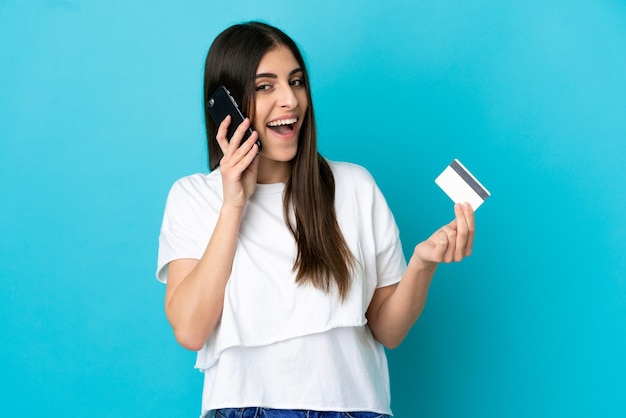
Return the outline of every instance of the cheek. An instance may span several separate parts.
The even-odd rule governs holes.
[[[256,117],[252,124],[252,129],[260,134],[262,133],[262,131],[265,127],[261,120],[258,119],[258,117]]]
[[[263,101],[257,99],[255,107],[255,114],[253,122],[252,120],[253,129],[259,131],[265,128],[265,122],[267,118],[268,113],[267,106],[264,106]]]
[[[304,114],[306,113],[308,106],[308,99],[306,94],[307,93],[303,91],[301,94],[301,98],[300,96],[298,100],[299,101],[299,105],[301,109]]]

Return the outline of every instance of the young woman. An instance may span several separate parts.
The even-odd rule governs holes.
[[[368,171],[354,164],[327,161],[317,151],[315,121],[306,66],[294,41],[277,28],[256,21],[229,27],[214,40],[206,59],[204,95],[206,102],[218,85],[226,85],[249,117],[237,129],[230,142],[226,138],[229,116],[218,126],[205,114],[211,173],[191,175],[175,182],[168,197],[160,238],[157,277],[166,284],[165,310],[179,344],[198,353],[196,367],[205,373],[201,416],[234,417],[384,417],[391,414],[388,368],[383,346],[394,349],[404,338],[423,310],[430,283],[438,263],[458,261],[471,254],[475,222],[470,204],[454,205],[455,219],[416,246],[407,266],[402,250],[397,227],[384,198]],[[241,141],[248,126],[255,130],[249,140]]]

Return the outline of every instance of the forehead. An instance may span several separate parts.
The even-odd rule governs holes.
[[[279,74],[283,72],[289,73],[293,70],[301,67],[290,49],[284,45],[280,45],[265,53],[258,65],[257,73],[268,73]]]

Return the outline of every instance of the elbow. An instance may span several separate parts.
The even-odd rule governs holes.
[[[175,338],[178,344],[184,348],[191,351],[200,351],[203,347],[211,332],[203,332],[202,328],[197,326],[194,322],[189,320],[183,322],[179,317],[176,321],[172,316],[168,316],[169,321]]]
[[[401,338],[389,338],[384,341],[380,341],[386,349],[393,350],[395,349],[402,343],[403,339]]]
[[[191,351],[200,351],[205,344],[211,332],[211,328],[207,328],[205,324],[199,324],[197,320],[187,315],[183,315],[175,311],[168,305],[166,305],[166,316],[171,327],[175,338],[178,344],[184,348]]]
[[[372,333],[375,339],[380,343],[387,349],[392,350],[397,348],[403,341],[407,334],[401,334],[403,335],[398,334],[388,333]]]
[[[177,342],[184,348],[191,351],[200,351],[203,347],[207,339],[202,336],[197,335],[197,333],[185,332],[179,329],[174,329],[174,334]]]
[[[400,344],[401,343],[394,343],[390,344],[384,344],[385,348],[389,350],[393,350],[397,348]]]

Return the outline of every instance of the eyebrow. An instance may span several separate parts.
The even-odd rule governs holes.
[[[256,75],[256,78],[272,78],[276,79],[279,77],[275,74],[271,73],[260,73]],[[303,69],[301,68],[296,68],[289,73],[289,76],[291,76],[299,72],[303,72]]]

